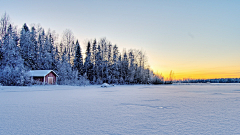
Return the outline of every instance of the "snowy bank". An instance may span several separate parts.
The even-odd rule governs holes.
[[[240,102],[240,84],[230,85],[215,85],[134,85],[111,87],[104,89],[99,87],[99,85],[83,87],[77,86],[47,86],[15,87],[4,86],[0,87],[0,130],[0,134],[94,134],[162,134],[240,134],[240,129],[239,116],[240,110],[239,106]]]

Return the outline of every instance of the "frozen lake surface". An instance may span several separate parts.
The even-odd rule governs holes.
[[[92,134],[96,135],[107,134],[195,134],[240,134],[240,84],[196,84],[192,85],[161,85],[157,86],[149,85],[119,86],[104,88],[97,86],[89,86],[85,87],[73,86],[43,86],[21,87],[14,87],[0,86],[0,135],[10,134],[15,135],[22,134]]]

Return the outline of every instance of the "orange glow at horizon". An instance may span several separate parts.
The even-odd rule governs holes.
[[[208,79],[223,78],[240,78],[240,73],[237,74],[236,72],[218,72],[220,73],[215,72],[209,73],[211,72],[206,72],[202,71],[204,72],[192,73],[191,72],[187,73],[183,74],[185,73],[175,73],[175,79]]]
[[[184,79],[207,79],[224,78],[240,78],[240,67],[224,67],[226,68],[221,68],[203,69],[197,69],[193,70],[185,69],[179,70],[181,69],[172,69],[172,70],[174,73],[174,78],[175,80]],[[162,69],[163,72],[158,72],[162,70],[154,69],[153,68],[154,73],[163,73],[161,74],[165,77],[163,78],[168,78],[171,70],[164,70]]]
[[[174,79],[178,80],[183,79],[206,79],[227,78],[240,78],[240,67],[239,56],[232,52],[231,55],[223,55],[216,57],[216,53],[211,57],[191,57],[187,58],[183,57],[182,58],[183,54],[176,57],[165,57],[167,58],[162,57],[157,59],[156,57],[152,56],[153,60],[149,61],[154,64],[151,66],[154,73],[162,73],[162,74],[164,78],[168,78],[171,70],[174,72]]]

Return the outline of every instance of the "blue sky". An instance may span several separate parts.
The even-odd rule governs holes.
[[[124,47],[128,49],[132,48],[145,50],[148,57],[149,64],[155,71],[162,72],[166,77],[172,69],[175,73],[176,78],[198,78],[233,77],[240,77],[240,16],[240,1],[234,0],[229,1],[223,0],[161,0],[152,0],[148,1],[144,0],[129,0],[131,1],[107,0],[98,1],[90,0],[86,1],[74,0],[62,1],[64,0],[53,0],[49,1],[45,0],[38,1],[24,0],[3,0],[0,5],[0,14],[7,12],[10,16],[12,22],[20,28],[25,22],[29,25],[33,23],[39,24],[46,29],[50,28],[58,33],[60,38],[62,33],[66,29],[71,29],[76,37],[80,42],[85,51],[85,43],[87,39],[98,39],[105,37],[113,43],[118,45],[121,51]]]

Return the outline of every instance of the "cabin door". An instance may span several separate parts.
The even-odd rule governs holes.
[[[48,77],[48,84],[53,84],[53,77]]]

